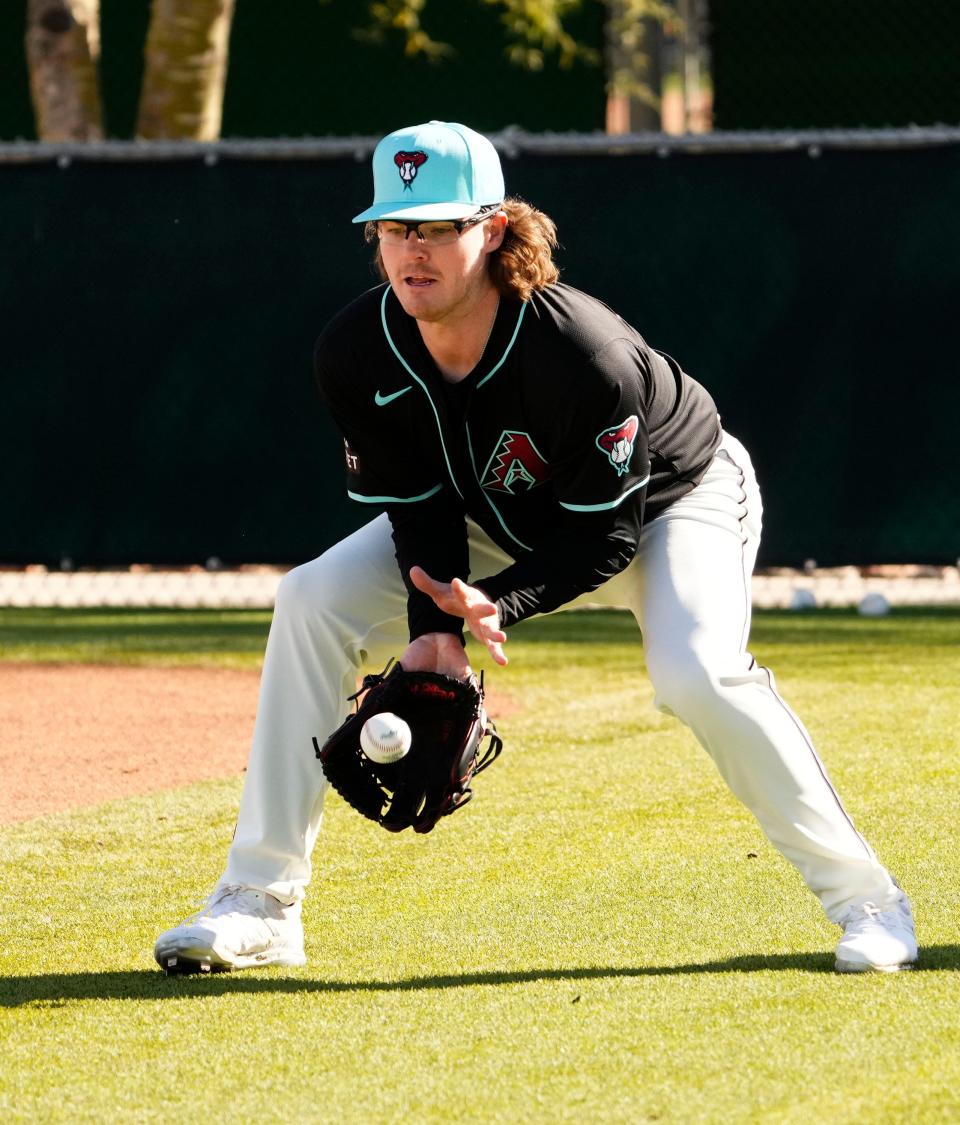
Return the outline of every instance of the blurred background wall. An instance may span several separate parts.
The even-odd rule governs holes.
[[[204,561],[293,563],[313,556],[369,514],[344,498],[339,443],[315,399],[310,370],[311,343],[330,315],[375,279],[352,215],[369,201],[369,147],[385,130],[431,117],[459,119],[498,135],[509,189],[544,207],[560,224],[563,278],[605,300],[712,390],[726,423],[753,451],[768,504],[761,565],[955,561],[960,551],[955,434],[960,388],[951,331],[960,271],[960,130],[877,136],[749,135],[738,130],[957,124],[957,7],[945,4],[777,4],[730,0],[679,5],[677,22],[650,22],[642,77],[656,97],[610,88],[609,8],[597,2],[571,8],[569,30],[593,53],[564,65],[548,52],[539,71],[509,62],[510,39],[493,7],[432,2],[431,33],[458,52],[437,61],[405,55],[401,41],[356,38],[358,5],[344,2],[237,0],[221,123],[224,138],[357,137],[355,147],[294,149],[284,160],[269,146],[38,145],[24,52],[25,7],[0,5],[0,137],[0,297],[5,345],[0,373],[0,443],[2,447],[0,563],[90,566]],[[100,7],[100,77],[105,135],[122,143],[133,135],[150,7],[145,1],[104,0]],[[652,125],[664,141],[622,145],[598,135]],[[542,131],[585,134],[543,150],[531,136]]]

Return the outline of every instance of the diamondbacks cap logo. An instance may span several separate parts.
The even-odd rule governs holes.
[[[638,416],[632,415],[618,425],[604,431],[596,438],[596,444],[608,457],[610,462],[620,475],[624,475],[628,472],[629,462],[633,452],[634,444],[639,427]]]
[[[549,465],[537,450],[528,434],[504,430],[487,465],[482,478],[482,486],[491,491],[508,493],[514,496],[517,492],[528,491],[548,479],[550,472]]]
[[[397,166],[400,177],[403,182],[405,191],[412,190],[412,184],[417,174],[419,167],[427,161],[428,156],[425,152],[419,151],[408,152],[399,150],[394,156],[394,162]]]

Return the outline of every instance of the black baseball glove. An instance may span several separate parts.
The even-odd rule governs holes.
[[[359,691],[351,699],[357,701],[355,712],[316,750],[327,779],[346,801],[365,816],[396,833],[410,826],[419,834],[431,831],[438,819],[463,807],[471,798],[470,779],[495,760],[502,750],[502,742],[483,708],[483,678],[464,681],[436,673],[405,671],[400,664],[388,665],[383,673],[365,676]],[[402,759],[388,764],[375,763],[361,749],[360,734],[365,723],[372,715],[389,712],[405,720],[412,734],[411,748]]]

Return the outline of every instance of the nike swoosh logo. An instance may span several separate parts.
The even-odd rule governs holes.
[[[396,392],[390,394],[384,395],[378,390],[375,394],[375,403],[379,406],[383,406],[388,404],[398,398],[412,389],[412,386],[407,386]]]

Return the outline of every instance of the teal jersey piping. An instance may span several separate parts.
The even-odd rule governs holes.
[[[560,501],[561,506],[566,509],[579,512],[600,511],[611,510],[619,506],[626,497],[637,490],[647,485],[650,479],[649,473],[648,476],[621,494],[619,498],[609,503],[591,504],[578,504],[568,503]]]
[[[468,424],[466,430],[468,450],[474,473],[481,492],[506,534],[521,548],[528,551],[533,550],[513,534],[507,526],[499,511],[487,491],[482,486],[481,480],[477,473],[476,462],[472,446],[472,442]]]
[[[433,411],[443,454],[450,478],[458,495],[463,500],[463,495],[460,490],[454,475],[444,440],[442,428],[437,410],[429,391],[425,384],[403,357],[392,338],[387,325],[386,312],[386,300],[392,288],[389,284],[385,289],[381,304],[381,319],[384,332],[389,345],[394,354],[408,373],[424,391]]]
[[[410,497],[376,496],[366,496],[347,490],[348,496],[353,500],[365,503],[412,503],[421,501],[429,498],[441,491],[443,485],[439,484],[419,495]]]
[[[525,301],[521,306],[514,331],[501,358],[491,370],[477,384],[477,388],[483,386],[500,368],[506,360],[517,338],[527,306]]]

